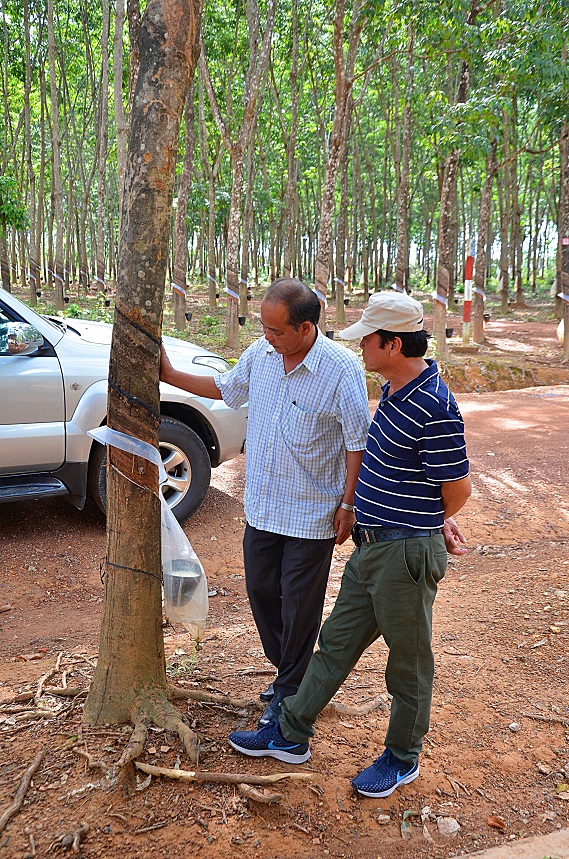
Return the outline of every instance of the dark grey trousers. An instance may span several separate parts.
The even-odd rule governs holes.
[[[247,524],[243,541],[244,562],[247,591],[253,615],[266,657],[277,668],[277,676],[274,682],[275,691],[293,695],[298,688],[311,657],[320,626],[326,589],[335,539],[314,540],[290,537],[256,529]]]

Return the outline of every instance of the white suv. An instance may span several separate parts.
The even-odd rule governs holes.
[[[106,323],[43,317],[0,287],[0,502],[65,495],[72,504],[82,509],[88,490],[103,511],[106,501],[106,456],[104,447],[93,441],[86,432],[106,423],[107,382],[112,326]],[[168,385],[160,384],[161,407],[160,449],[168,479],[163,491],[179,522],[194,513],[202,502],[209,486],[211,469],[243,452],[246,432],[246,407],[233,411],[220,400],[203,399]],[[192,344],[166,336],[164,342],[176,368],[196,374],[212,375],[230,368],[223,359]]]

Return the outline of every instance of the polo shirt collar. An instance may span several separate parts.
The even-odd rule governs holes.
[[[438,367],[435,359],[425,359],[428,366],[424,369],[422,373],[402,388],[389,395],[389,381],[382,386],[382,401],[390,397],[395,397],[404,400],[411,396],[416,389],[422,386],[425,382],[434,377],[438,374]]]

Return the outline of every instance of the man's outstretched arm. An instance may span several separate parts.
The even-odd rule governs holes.
[[[169,359],[163,344],[161,344],[160,380],[166,383],[202,397],[213,399],[222,399],[222,395],[212,376],[204,376],[186,373],[181,371],[175,370]]]

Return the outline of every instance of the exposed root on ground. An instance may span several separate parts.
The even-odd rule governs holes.
[[[357,706],[347,705],[339,702],[333,701],[327,706],[326,710],[333,709],[340,715],[351,716],[359,716],[366,715],[379,708],[383,712],[387,712],[389,708],[384,696],[380,695],[361,705]]]
[[[42,749],[36,755],[26,770],[20,781],[12,803],[0,816],[0,832],[3,830],[9,821],[20,809],[22,805],[33,776],[40,766],[46,753],[46,749]]]
[[[176,733],[180,739],[191,761],[197,764],[199,755],[199,739],[197,735],[183,720],[180,714],[165,696],[155,691],[150,690],[139,696],[134,705],[132,715],[132,720],[135,726],[130,743],[132,744],[133,737],[141,737],[145,725],[153,724],[166,730]],[[124,765],[134,760],[135,755],[128,755],[123,764]],[[137,744],[132,745],[132,751],[137,748]]]
[[[51,843],[48,849],[48,853],[56,847],[66,850],[72,849],[73,853],[79,853],[81,842],[85,839],[90,827],[85,821],[75,830],[71,832],[58,834]]]
[[[233,708],[242,709],[262,709],[263,705],[259,702],[253,702],[249,700],[235,698],[217,693],[210,693],[195,689],[188,689],[169,685],[168,688],[169,697],[173,700],[192,700],[205,703],[212,703]]]

